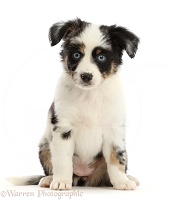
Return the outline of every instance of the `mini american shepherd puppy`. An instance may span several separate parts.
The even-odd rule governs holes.
[[[122,54],[125,49],[130,58],[134,58],[139,42],[139,38],[127,29],[116,25],[109,26],[101,25],[97,25],[76,19],[71,21],[56,23],[50,28],[49,35],[51,46],[58,44],[63,39],[61,55],[64,70],[56,88],[55,97],[48,114],[47,125],[46,129],[39,146],[39,158],[44,170],[45,176],[36,176],[28,178],[18,179],[13,179],[12,182],[16,184],[38,184],[42,187],[49,187],[54,190],[63,190],[70,189],[74,186],[113,186],[114,189],[123,190],[133,190],[140,184],[134,177],[126,175],[127,167],[127,154],[125,144],[125,130],[124,125],[126,116],[122,88],[120,81],[120,76],[119,67],[122,63]]]

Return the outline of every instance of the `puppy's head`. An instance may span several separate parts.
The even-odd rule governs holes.
[[[60,54],[66,71],[69,75],[73,82],[76,86],[82,89],[92,89],[103,83],[105,79],[110,77],[116,73],[118,66],[122,64],[122,55],[124,50],[126,51],[130,58],[134,58],[139,42],[139,38],[127,29],[123,27],[119,27],[115,25],[109,26],[101,25],[101,26],[92,24],[87,22],[76,19],[76,20],[59,23],[54,24],[50,29],[49,34],[49,39],[52,47],[58,43],[63,39],[64,41],[62,45],[62,51]]]

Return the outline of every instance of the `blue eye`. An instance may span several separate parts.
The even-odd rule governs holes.
[[[106,56],[105,56],[102,54],[101,54],[97,56],[97,61],[102,63],[103,62],[107,61],[106,60]]]
[[[81,54],[76,52],[77,53],[73,53],[72,55],[74,59],[79,60],[81,58]]]

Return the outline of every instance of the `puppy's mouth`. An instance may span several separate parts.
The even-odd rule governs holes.
[[[98,88],[103,82],[102,82],[98,84],[92,83],[94,82],[90,83],[78,83],[74,81],[73,80],[74,85],[79,88],[83,90],[90,90]]]
[[[87,83],[74,83],[75,85],[76,86],[81,89],[85,90],[89,90],[93,89],[97,87],[95,84],[89,83],[85,84]]]

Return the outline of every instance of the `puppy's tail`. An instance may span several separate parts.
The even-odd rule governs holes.
[[[45,177],[42,175],[36,175],[34,176],[17,177],[10,177],[6,179],[6,180],[14,185],[18,186],[29,185],[38,185],[39,182],[42,177]]]

